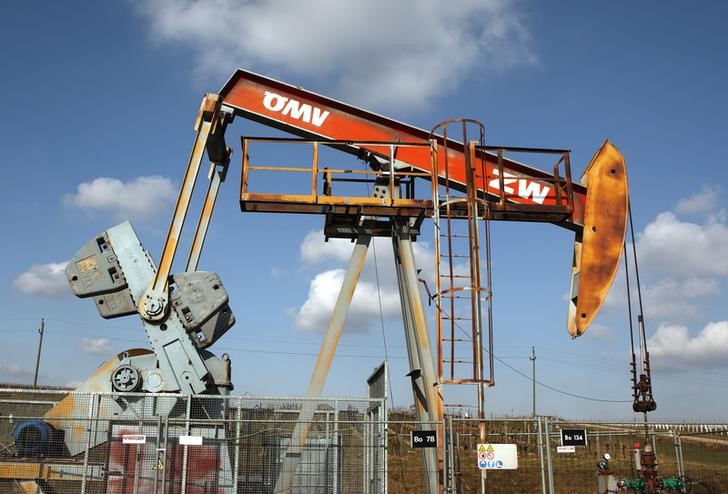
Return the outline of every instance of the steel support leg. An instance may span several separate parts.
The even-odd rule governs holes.
[[[409,231],[409,225],[406,221],[395,224],[393,239],[396,268],[401,300],[412,387],[417,420],[436,427],[440,444],[444,444],[445,440],[443,426],[443,405],[442,398],[436,385],[434,360],[430,339],[430,335],[420,290],[412,243]],[[441,448],[422,448],[425,468],[425,485],[428,494],[436,494],[442,484],[443,466]]]
[[[315,412],[318,403],[316,399],[320,397],[344,324],[359,277],[361,273],[371,239],[368,235],[360,235],[354,248],[337,301],[324,338],[306,394],[307,400],[303,405],[293,432],[290,445],[282,464],[280,473],[277,480],[274,493],[290,493],[295,471],[300,461],[303,449]]]
[[[227,170],[226,162],[221,169],[217,169],[217,164],[211,164],[210,179],[205,199],[193,240],[187,264],[186,271],[196,271],[198,267],[200,257],[218,194],[221,182],[224,181]]]

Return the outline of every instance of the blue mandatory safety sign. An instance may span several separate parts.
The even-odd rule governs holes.
[[[503,469],[504,465],[503,461],[499,460],[479,460],[478,465],[479,469]]]

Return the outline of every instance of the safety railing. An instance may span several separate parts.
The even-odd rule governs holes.
[[[240,197],[241,207],[244,211],[273,212],[325,213],[341,211],[359,212],[379,216],[422,216],[432,210],[429,197],[417,198],[414,179],[418,177],[429,178],[430,174],[413,170],[408,166],[397,161],[397,150],[404,148],[420,148],[425,158],[430,159],[430,143],[377,142],[369,141],[340,141],[304,139],[254,137],[242,137],[242,173]],[[262,164],[253,162],[251,155],[255,145],[289,145],[310,147],[310,161],[301,163],[300,159],[287,156],[286,160],[300,163],[295,165]],[[321,155],[324,147],[342,150],[356,154],[366,165],[361,168],[323,165]],[[267,180],[275,192],[262,192],[252,185],[252,175],[265,174],[276,176]],[[284,187],[292,185],[292,174],[308,176],[299,180],[299,190],[289,193],[279,193]]]
[[[491,214],[494,219],[512,219],[516,220],[557,221],[569,217],[574,210],[573,186],[570,163],[570,151],[561,149],[476,145],[476,155],[495,154],[495,166],[486,170],[487,176],[478,178],[483,184],[482,188],[497,199],[490,203]],[[507,154],[511,162],[517,162],[511,156],[516,155],[529,155],[543,158],[552,155],[557,158],[552,167],[552,175],[548,177],[536,177],[504,171]]]

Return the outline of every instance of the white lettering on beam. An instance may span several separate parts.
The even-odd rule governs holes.
[[[317,127],[321,127],[329,115],[330,112],[317,107],[273,92],[265,91],[263,99],[263,104],[265,108],[273,112],[279,112],[286,116],[312,124]]]
[[[504,171],[503,180],[503,189],[505,194],[512,195],[516,193],[518,197],[532,201],[538,204],[542,204],[551,190],[550,186],[540,184],[534,181],[523,178],[519,178],[515,175]],[[501,178],[495,178],[488,183],[489,188],[500,191],[501,183]],[[494,168],[493,173],[499,176],[499,170]],[[513,185],[517,185],[517,194],[513,186]]]

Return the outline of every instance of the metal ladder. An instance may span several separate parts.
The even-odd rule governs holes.
[[[444,121],[433,129],[433,135],[438,130],[442,138],[435,157],[436,164],[433,168],[433,187],[433,195],[436,265],[436,285],[433,297],[437,305],[436,318],[438,382],[442,385],[455,384],[474,384],[477,388],[477,410],[479,418],[484,419],[484,389],[493,385],[492,333],[492,308],[490,282],[491,277],[489,245],[489,203],[477,189],[484,190],[487,179],[485,161],[476,151],[476,146],[483,146],[484,128],[480,122],[466,119]],[[465,147],[466,182],[465,187],[450,180],[451,173],[448,148],[448,132],[454,126]],[[488,361],[488,372],[483,368],[486,357]],[[475,140],[469,137],[475,132]],[[452,404],[445,406],[463,406]]]

